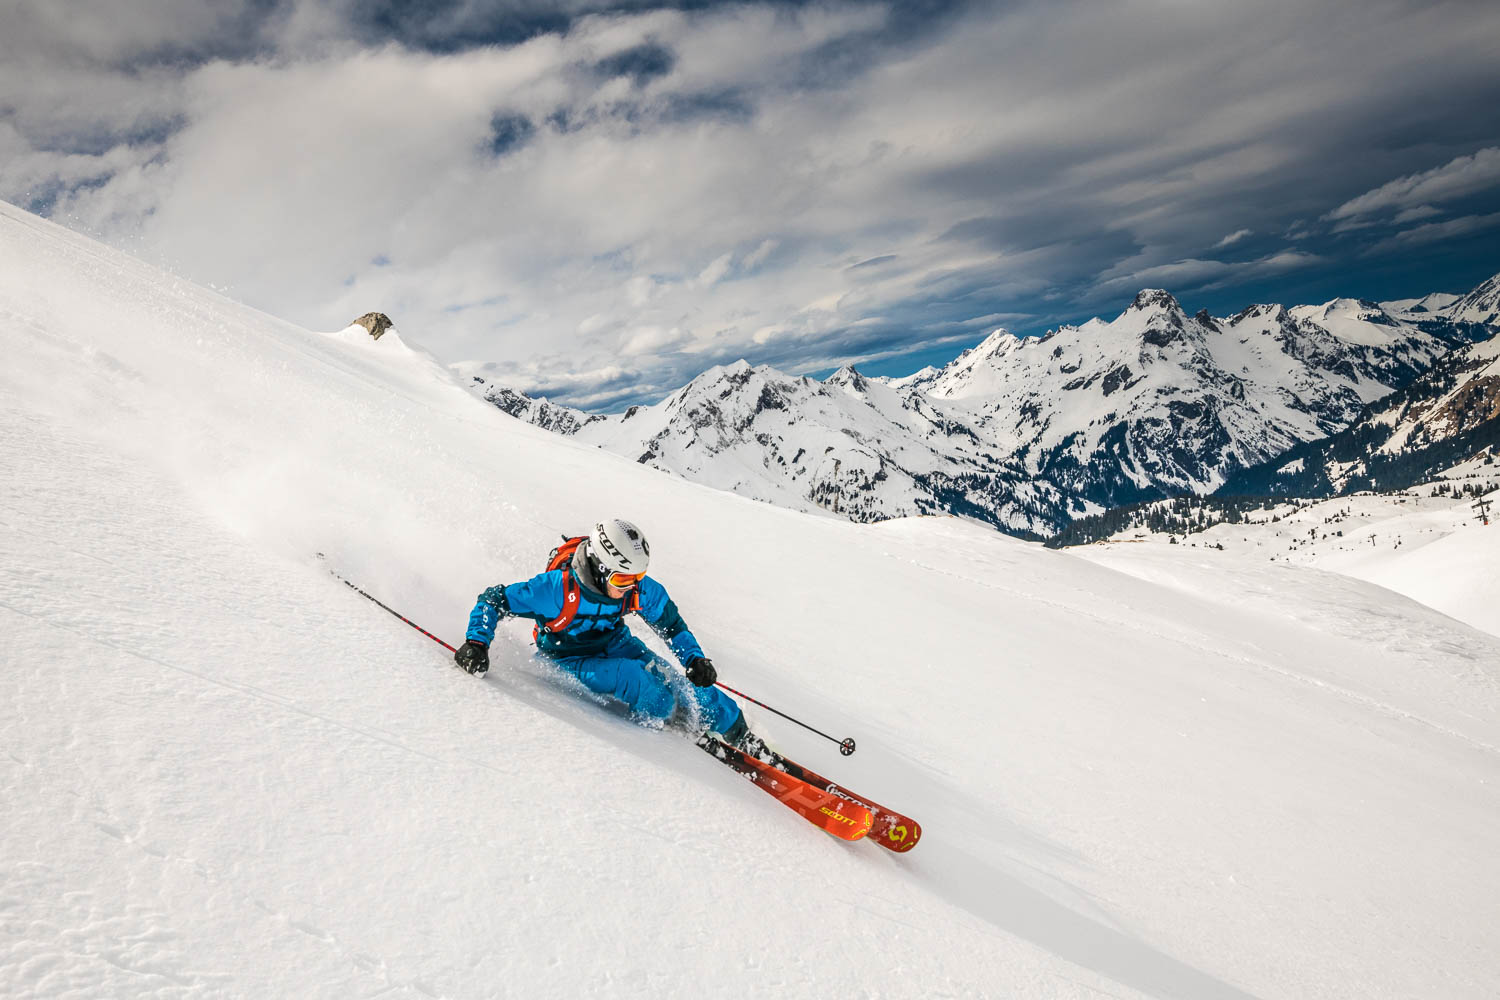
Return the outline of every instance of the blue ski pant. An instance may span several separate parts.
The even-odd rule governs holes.
[[[639,715],[665,720],[673,713],[678,699],[668,679],[669,665],[637,638],[622,630],[600,655],[583,657],[547,657],[560,669],[576,678],[591,691],[618,699]],[[689,688],[695,701],[700,721],[707,730],[718,733],[726,731],[741,715],[741,708],[717,687],[694,687]]]

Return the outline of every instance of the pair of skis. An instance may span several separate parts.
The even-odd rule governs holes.
[[[768,762],[706,735],[696,742],[699,747],[740,774],[819,828],[836,837],[851,842],[866,838],[894,853],[904,853],[913,849],[921,838],[921,827],[914,820],[861,796],[772,751]]]

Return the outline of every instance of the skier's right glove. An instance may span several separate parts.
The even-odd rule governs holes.
[[[455,663],[469,673],[482,675],[488,670],[489,666],[487,647],[483,644],[473,640],[467,640],[456,651],[454,657]]]

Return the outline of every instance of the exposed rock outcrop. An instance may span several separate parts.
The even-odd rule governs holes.
[[[353,325],[363,326],[370,334],[373,339],[378,341],[385,332],[394,326],[393,322],[386,314],[379,312],[369,312],[353,321]]]

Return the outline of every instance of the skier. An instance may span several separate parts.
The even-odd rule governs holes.
[[[662,584],[646,575],[650,549],[642,532],[630,521],[611,519],[598,523],[588,536],[561,546],[547,570],[524,582],[491,587],[480,594],[469,620],[465,641],[455,653],[455,663],[473,675],[488,671],[488,648],[499,620],[509,616],[537,621],[535,641],[540,653],[595,692],[620,700],[638,716],[662,720],[690,715],[690,709],[680,704],[668,679],[668,664],[631,633],[623,616],[634,611],[673,649],[691,683],[700,727],[754,756],[764,752],[764,743],[749,732],[741,706],[714,686],[717,674]]]

